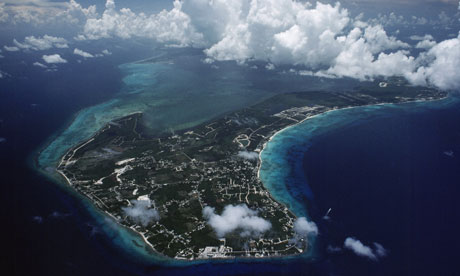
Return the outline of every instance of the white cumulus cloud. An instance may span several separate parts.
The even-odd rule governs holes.
[[[417,68],[415,72],[406,75],[408,79],[412,80],[412,82],[424,85],[427,82],[443,89],[460,89],[460,75],[458,68],[460,68],[460,32],[458,37],[440,42],[431,48],[419,61],[425,63],[428,65],[423,65]]]
[[[295,233],[301,236],[306,237],[310,235],[314,235],[314,236],[318,234],[318,230],[317,226],[313,221],[309,221],[304,217],[299,217],[294,223],[294,229]]]
[[[134,222],[140,224],[144,227],[155,221],[159,220],[160,217],[158,211],[152,208],[152,202],[148,199],[143,200],[132,200],[131,202],[132,206],[124,207],[122,209],[125,215]]]
[[[176,43],[180,45],[193,45],[201,43],[202,35],[196,33],[190,23],[190,18],[185,13],[181,11],[182,2],[175,0],[173,9],[169,11],[164,10],[157,14],[153,14],[148,16],[143,13],[137,14],[129,9],[125,8],[117,10],[113,0],[106,1],[106,9],[100,18],[91,18],[86,21],[83,34],[79,39],[96,39],[114,37],[126,38],[137,37],[146,37],[153,38],[161,42],[167,42]]]
[[[61,63],[67,63],[67,60],[63,59],[59,54],[54,54],[50,55],[43,55],[42,58],[45,62],[50,64]]]
[[[354,252],[356,255],[368,258],[377,262],[378,258],[383,257],[387,255],[387,251],[386,250],[382,245],[378,243],[374,243],[374,249],[373,249],[369,246],[364,245],[361,241],[351,237],[346,238],[346,239],[344,243],[344,247]]]
[[[338,3],[333,5],[319,2],[313,4],[290,0],[215,0],[211,1],[199,0],[175,0],[172,9],[153,14],[136,13],[127,8],[118,9],[114,0],[107,0],[103,13],[99,16],[95,11],[85,10],[73,0],[69,6],[76,10],[86,18],[82,32],[75,37],[79,40],[96,39],[116,37],[126,39],[137,37],[151,38],[161,43],[179,46],[190,46],[203,48],[208,57],[205,61],[215,61],[234,60],[241,64],[249,60],[259,60],[267,62],[269,69],[279,65],[295,65],[305,67],[303,71],[315,76],[330,77],[349,77],[361,80],[368,80],[380,76],[404,76],[413,84],[434,85],[444,89],[460,88],[460,72],[456,70],[439,80],[439,74],[426,68],[436,67],[443,59],[434,49],[438,44],[429,36],[421,37],[413,36],[412,39],[422,41],[415,46],[431,52],[431,59],[424,59],[425,52],[418,57],[411,56],[409,50],[411,46],[387,34],[380,19],[366,23],[357,18],[350,17],[349,12]],[[395,14],[391,14],[387,19],[393,22],[406,22]],[[446,14],[440,14],[439,20],[446,21]]]
[[[433,47],[437,44],[435,41],[431,40],[422,40],[424,41],[419,41],[416,45],[415,47],[419,49],[429,49]]]
[[[216,214],[214,208],[208,206],[203,209],[203,216],[207,221],[207,222],[215,231],[218,237],[224,237],[225,235],[234,231],[240,231],[240,236],[245,237],[251,236],[255,237],[267,231],[271,228],[271,223],[268,221],[258,216],[257,215],[257,211],[249,209],[244,203],[240,205],[227,205],[224,209],[221,215]]]
[[[254,160],[258,159],[259,155],[257,152],[241,151],[239,152],[238,152],[237,156],[241,158],[250,160]]]
[[[42,36],[44,37],[26,36],[23,42],[18,42],[15,38],[13,42],[14,42],[15,46],[21,49],[30,50],[45,50],[50,49],[54,47],[59,48],[68,48],[68,43],[66,39],[60,37],[56,37],[47,35]]]
[[[117,8],[114,0],[107,0],[103,14],[97,14],[95,6],[84,8],[74,0],[67,2],[50,2],[41,0],[35,3],[20,0],[21,4],[16,4],[12,1],[0,6],[0,19],[27,22],[50,22],[59,18],[67,22],[83,22],[82,31],[74,37],[79,40],[114,38],[129,39],[135,37],[150,38],[158,42],[172,46],[189,46],[202,48],[207,56],[206,61],[217,61],[232,60],[242,64],[252,60],[260,60],[269,64],[267,69],[284,65],[300,66],[305,74],[324,77],[347,77],[363,80],[369,80],[379,76],[403,76],[415,85],[433,85],[443,89],[460,89],[460,73],[458,69],[458,50],[456,44],[457,38],[436,43],[431,35],[410,37],[415,41],[419,41],[414,47],[425,50],[418,56],[412,56],[409,51],[411,46],[388,34],[382,26],[398,24],[432,24],[424,18],[413,17],[411,21],[392,13],[388,16],[384,15],[367,22],[360,21],[361,17],[352,18],[347,10],[339,4],[327,4],[288,0],[181,0],[175,0],[171,9],[151,14],[135,12],[127,8]],[[31,41],[15,42],[17,48],[23,45],[38,48],[43,47],[38,38],[30,37]],[[448,17],[446,13],[441,13],[438,17],[439,24],[449,24],[453,19]]]
[[[308,244],[308,238],[314,236],[318,235],[318,228],[315,222],[311,221],[309,221],[304,217],[300,217],[294,221],[293,229],[295,233],[295,235],[291,241],[289,242],[296,244],[297,247],[306,247]]]
[[[75,48],[73,52],[76,55],[83,56],[81,57],[88,58],[92,58],[95,56],[89,53],[84,51],[77,48]]]

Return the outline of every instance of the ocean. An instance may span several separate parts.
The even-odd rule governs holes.
[[[263,160],[262,171],[266,170],[262,177],[269,186],[274,186],[275,195],[282,201],[293,203],[294,210],[303,210],[308,216],[319,224],[320,233],[316,250],[320,260],[313,266],[322,268],[315,273],[327,275],[455,275],[458,252],[460,224],[460,204],[457,199],[460,192],[460,123],[460,97],[453,95],[447,99],[433,102],[361,107],[330,112],[314,118],[300,125],[290,128],[274,137],[262,156]],[[375,242],[384,246],[388,255],[377,260],[357,256],[343,246],[346,237],[352,237],[370,246]],[[331,207],[328,219],[323,218]]]
[[[456,200],[459,168],[460,104],[456,97],[437,102],[358,108],[331,112],[280,133],[268,144],[263,156],[264,166],[274,165],[275,170],[262,170],[261,177],[277,198],[287,203],[296,214],[308,216],[319,225],[320,234],[315,242],[313,256],[280,260],[208,262],[191,265],[149,259],[150,253],[133,245],[141,239],[108,220],[85,199],[64,185],[55,182],[44,174],[67,148],[88,137],[107,121],[132,111],[146,111],[146,124],[151,126],[152,132],[170,131],[194,125],[228,111],[254,103],[275,93],[333,88],[351,84],[345,80],[326,83],[322,80],[272,74],[269,79],[251,69],[223,63],[216,73],[196,62],[202,57],[193,55],[162,63],[117,65],[111,62],[76,66],[53,77],[45,73],[29,72],[28,81],[2,80],[0,108],[0,136],[7,140],[0,143],[2,217],[4,221],[2,236],[5,240],[1,258],[2,268],[10,275],[190,275],[202,274],[213,275],[256,274],[287,275],[453,275],[458,227],[458,212],[460,204]],[[326,251],[327,246],[341,247],[347,236],[354,236],[367,244],[377,241],[388,250],[388,256],[376,262],[359,257],[346,250],[332,254]],[[95,66],[103,73],[98,77],[88,73]],[[321,218],[330,207],[330,221]],[[191,72],[205,71],[207,79]],[[41,171],[34,170],[34,161],[38,162]]]

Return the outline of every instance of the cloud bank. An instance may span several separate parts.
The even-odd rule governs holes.
[[[414,83],[422,85],[426,84],[427,82],[443,89],[460,89],[460,71],[458,70],[460,67],[460,31],[458,37],[440,42],[434,46],[420,58],[420,63],[424,63],[427,64],[417,68],[416,71],[410,74],[406,75],[408,79]]]
[[[393,13],[386,17],[381,17],[365,22],[359,20],[363,17],[352,18],[347,10],[339,4],[311,3],[291,0],[212,0],[175,0],[172,9],[152,14],[136,13],[127,8],[118,9],[114,0],[107,0],[103,13],[97,14],[95,5],[84,8],[74,0],[65,3],[36,0],[32,6],[29,1],[10,1],[0,5],[0,20],[13,20],[13,22],[51,22],[57,19],[74,24],[80,23],[81,31],[76,37],[77,40],[92,40],[108,38],[149,38],[163,44],[175,46],[188,46],[202,48],[207,56],[206,61],[235,61],[241,64],[254,60],[262,61],[267,63],[266,69],[273,69],[282,66],[300,66],[306,75],[325,77],[347,77],[363,80],[370,80],[378,76],[403,76],[414,85],[432,85],[445,90],[460,89],[460,70],[452,70],[459,67],[460,37],[438,42],[428,36],[420,37],[416,48],[424,50],[417,57],[410,54],[411,46],[388,34],[382,26],[390,24],[420,25],[431,23],[427,19],[414,17],[409,21]],[[24,42],[14,41],[16,46],[5,48],[12,51],[22,49],[40,49],[65,46],[65,41],[52,41],[58,39],[48,36],[38,38],[27,36]],[[447,17],[447,13],[441,13],[437,21],[441,24],[450,24],[457,19]]]
[[[351,18],[347,10],[338,3],[334,5],[317,2],[316,5],[289,0],[237,0],[233,1],[217,0],[213,1],[195,0],[175,1],[173,9],[148,16],[142,13],[137,14],[126,8],[117,11],[114,0],[107,0],[105,10],[101,16],[88,19],[81,35],[82,39],[149,37],[159,42],[185,46],[202,47],[209,60],[225,61],[232,60],[242,63],[252,60],[266,61],[272,67],[280,65],[302,66],[308,69],[311,75],[334,77],[349,77],[361,80],[368,80],[378,76],[403,76],[415,85],[434,85],[442,89],[460,89],[460,74],[458,70],[447,71],[459,64],[458,51],[459,37],[437,44],[432,38],[419,43],[417,47],[431,50],[417,57],[411,56],[408,50],[411,46],[389,35],[379,23],[370,24]]]
[[[125,215],[134,222],[141,225],[145,227],[151,223],[160,219],[159,214],[157,210],[151,208],[153,203],[149,199],[145,200],[132,200],[131,202],[132,206],[124,207],[122,209]]]
[[[9,21],[14,24],[20,24],[24,23],[37,25],[63,23],[74,25],[78,23],[84,23],[89,18],[97,17],[96,6],[92,5],[87,8],[83,8],[80,4],[73,0],[66,2],[62,2],[42,0],[3,0],[0,4],[0,22],[7,22]]]
[[[350,237],[346,238],[346,239],[344,243],[344,247],[354,252],[356,255],[368,258],[374,261],[377,261],[378,259],[387,255],[387,252],[382,245],[378,243],[374,243],[374,250],[370,247],[365,245],[360,241],[354,238]]]
[[[144,37],[153,38],[160,42],[172,42],[181,45],[196,45],[202,46],[203,35],[196,32],[191,24],[189,16],[182,12],[182,3],[176,0],[173,9],[169,11],[165,10],[159,13],[148,16],[143,13],[137,14],[126,8],[117,11],[114,0],[107,0],[103,14],[97,18],[91,18],[86,21],[83,33],[80,39],[97,39],[114,37],[118,37],[126,39],[133,37]]]
[[[203,216],[207,221],[207,222],[215,231],[218,237],[223,237],[228,234],[235,231],[239,231],[240,236],[245,237],[256,237],[267,231],[271,228],[271,223],[268,221],[258,216],[256,211],[250,209],[244,204],[239,205],[227,205],[224,209],[221,215],[216,214],[214,208],[208,206],[203,209]]]

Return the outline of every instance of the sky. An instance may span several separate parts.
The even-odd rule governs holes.
[[[265,70],[290,67],[294,73],[325,78],[339,78],[346,77],[361,80],[371,80],[378,77],[403,76],[413,85],[434,86],[444,90],[460,89],[460,28],[460,3],[456,0],[435,1],[431,0],[385,0],[364,0],[320,1],[314,2],[286,0],[237,0],[233,1],[217,0],[148,1],[134,0],[72,0],[68,1],[34,0],[0,0],[0,30],[2,34],[0,59],[12,54],[18,57],[34,52],[46,51],[32,65],[48,70],[57,70],[72,58],[78,58],[82,61],[110,56],[113,51],[107,47],[94,50],[92,45],[113,45],[113,40],[128,41],[143,39],[143,43],[151,43],[152,47],[160,45],[167,47],[190,47],[202,49],[205,56],[203,62],[211,65],[224,61],[233,61],[243,66],[252,61],[266,62]],[[0,64],[0,78],[9,78],[8,69]]]

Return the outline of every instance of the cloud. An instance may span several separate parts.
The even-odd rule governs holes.
[[[237,156],[244,159],[251,160],[255,160],[259,158],[259,154],[257,152],[241,151],[239,152],[238,152]]]
[[[409,52],[411,46],[387,34],[382,25],[377,22],[366,23],[350,17],[348,11],[339,4],[331,5],[318,2],[314,5],[290,0],[239,0],[231,1],[217,0],[213,1],[193,0],[175,1],[173,9],[150,15],[137,14],[128,9],[117,10],[114,0],[107,0],[105,10],[101,16],[87,20],[83,32],[79,37],[86,39],[148,37],[162,43],[171,43],[184,46],[203,47],[208,58],[204,61],[217,61],[234,60],[241,64],[249,60],[260,60],[274,65],[290,65],[303,66],[310,75],[326,77],[347,77],[363,80],[370,80],[378,76],[403,76],[416,85],[432,84],[442,89],[460,88],[460,73],[456,69],[441,80],[433,70],[425,70],[443,61],[442,54],[433,50],[438,44],[428,37],[425,41],[418,44],[418,48],[431,49],[431,60],[425,59],[423,54],[419,57],[412,57]],[[389,20],[396,22],[405,19],[394,14],[390,14]],[[438,19],[444,22],[450,21],[443,12]]]
[[[66,5],[62,2],[58,2],[46,0],[3,0],[1,1],[8,4],[21,5],[33,5],[41,7],[53,7]]]
[[[303,237],[306,237],[310,235],[316,236],[318,234],[318,230],[317,226],[313,221],[309,221],[304,217],[299,217],[294,223],[294,229],[295,233]]]
[[[245,237],[255,237],[267,231],[271,228],[271,223],[268,221],[258,216],[256,211],[250,209],[244,204],[239,205],[227,205],[224,209],[221,215],[216,214],[214,208],[207,206],[203,209],[203,216],[207,221],[207,222],[214,230],[218,237],[223,237],[229,233],[238,230],[240,231],[240,236]]]
[[[433,47],[437,44],[435,41],[431,40],[422,40],[424,41],[419,41],[416,45],[415,47],[419,49],[429,49]]]
[[[112,54],[109,50],[105,49],[102,51],[102,54],[107,55],[111,55]]]
[[[374,261],[378,261],[378,258],[383,257],[387,255],[387,251],[383,247],[383,246],[377,243],[374,243],[375,250],[370,247],[365,245],[360,241],[354,238],[350,237],[347,237],[344,243],[344,247],[354,252],[356,255],[368,258]]]
[[[374,242],[373,245],[374,243],[375,250],[375,254],[379,257],[385,257],[387,255],[387,251],[381,244]]]
[[[318,235],[318,228],[316,224],[312,221],[308,221],[305,217],[299,217],[299,218],[295,220],[293,225],[293,229],[295,233],[294,237],[289,242],[294,244],[298,247],[307,247],[308,245],[308,237],[310,237]]]
[[[407,78],[414,83],[424,85],[427,83],[434,85],[442,89],[460,89],[460,78],[458,68],[460,68],[460,31],[458,37],[440,42],[434,46],[417,61],[422,64],[424,63],[428,65],[419,66],[415,72],[406,74]]]
[[[73,53],[76,55],[83,56],[81,57],[88,58],[94,58],[94,55],[91,54],[87,52],[81,50],[77,48],[75,48]]]
[[[9,16],[9,15],[5,9],[5,3],[0,3],[0,22],[6,22],[8,20]]]
[[[274,64],[270,63],[268,63],[265,67],[266,70],[274,70],[276,68]]]
[[[127,207],[123,207],[122,209],[125,215],[134,222],[141,225],[145,227],[151,223],[160,219],[158,211],[152,208],[153,202],[148,199],[144,200],[131,200],[132,205]]]
[[[6,78],[7,77],[11,77],[11,75],[4,71],[1,71],[0,69],[0,79]],[[0,143],[3,142],[7,141],[6,140],[5,138],[1,138],[0,136]],[[0,121],[1,123],[1,119]]]
[[[414,35],[410,36],[410,39],[416,41],[430,40],[434,40],[433,36],[429,34],[425,34],[424,36]]]
[[[33,222],[40,224],[42,224],[44,219],[42,218],[44,217],[38,216],[33,216],[32,219]]]
[[[63,63],[67,63],[67,60],[63,59],[59,54],[55,54],[51,55],[43,55],[42,57],[45,62],[50,64]]]
[[[44,37],[39,37],[29,36],[25,37],[24,42],[21,43],[14,39],[14,43],[18,48],[28,50],[45,50],[50,49],[54,47],[59,48],[68,48],[67,40],[63,38],[46,35],[42,36]]]
[[[74,25],[80,22],[84,22],[89,18],[93,18],[97,16],[95,5],[84,8],[74,0],[71,0],[67,2],[61,2],[41,0],[2,0],[3,3],[0,3],[0,22],[10,22],[14,24],[24,23],[31,24],[36,24],[40,25],[57,23],[61,24],[65,23]]]
[[[440,13],[435,21],[415,16],[408,20],[401,16],[391,13],[363,23],[360,17],[352,18],[347,10],[339,4],[310,3],[291,0],[236,0],[232,1],[220,0],[209,1],[201,0],[175,0],[171,9],[152,14],[137,13],[127,8],[118,9],[114,0],[107,0],[103,14],[97,14],[95,6],[84,8],[74,0],[66,3],[59,3],[41,0],[19,1],[9,1],[0,7],[0,19],[2,8],[9,14],[8,20],[27,22],[51,22],[59,19],[68,22],[83,22],[82,32],[75,37],[79,40],[87,40],[109,38],[129,39],[134,37],[149,38],[163,44],[181,46],[188,46],[202,48],[207,56],[207,61],[221,61],[232,60],[242,64],[252,60],[263,61],[276,67],[284,65],[302,67],[302,71],[312,76],[329,77],[347,77],[363,80],[371,80],[376,77],[403,76],[414,85],[433,85],[443,89],[460,89],[460,70],[451,70],[445,74],[434,69],[449,68],[458,61],[455,51],[454,41],[444,41],[437,43],[429,36],[418,38],[417,48],[426,50],[418,56],[412,56],[409,51],[411,46],[388,34],[382,26],[388,25],[403,24],[407,26],[417,24],[429,24],[440,26],[451,24],[454,20],[445,13]],[[453,51],[445,54],[438,50],[450,46]]]
[[[0,137],[0,143],[4,143],[8,140],[6,138],[2,137]],[[1,77],[1,73],[0,71],[0,75]]]
[[[366,246],[360,241],[353,238],[347,237],[344,243],[344,247],[353,251],[355,254],[369,258],[373,260],[376,260],[377,258],[370,247]]]
[[[175,43],[179,45],[202,45],[202,35],[198,34],[190,24],[190,20],[189,16],[182,12],[182,4],[179,0],[174,1],[174,8],[169,11],[164,10],[158,13],[148,16],[143,13],[137,14],[126,8],[124,8],[118,11],[113,0],[107,0],[104,12],[101,17],[88,19],[85,24],[83,34],[78,38],[83,39],[95,39],[117,37],[127,39],[133,37],[144,37],[153,38],[160,42],[164,42]]]
[[[13,46],[9,47],[11,46],[4,46],[4,49],[9,52],[15,52],[21,50],[17,47]]]
[[[47,66],[39,62],[34,62],[33,65],[38,67],[45,68],[49,68]]]

